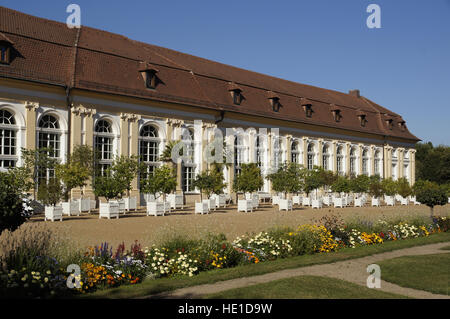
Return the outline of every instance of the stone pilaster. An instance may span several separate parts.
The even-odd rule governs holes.
[[[26,112],[26,138],[25,147],[28,149],[36,149],[36,125],[37,115],[36,113],[39,107],[39,103],[35,102],[28,102],[28,100],[25,104]]]

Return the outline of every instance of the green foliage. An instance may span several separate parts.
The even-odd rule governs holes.
[[[129,157],[127,156],[121,156],[116,158],[112,166],[112,173],[115,179],[117,179],[123,186],[125,191],[129,192],[132,188],[132,182],[134,178],[136,178],[138,173],[141,168],[141,164],[139,162],[138,157],[133,155]]]
[[[323,186],[324,186],[324,181],[322,178],[321,168],[315,167],[311,170],[304,169],[304,187],[303,189],[307,195],[314,190],[315,190]]]
[[[51,178],[46,183],[43,179],[38,187],[38,192],[37,197],[43,204],[47,206],[52,205],[56,205],[61,200],[63,193],[63,189],[60,180],[57,178]]]
[[[174,169],[168,164],[161,166],[155,168],[153,175],[149,175],[148,178],[141,180],[141,192],[146,193],[154,194],[156,196],[157,193],[162,193],[165,199],[165,194],[171,193],[176,190],[177,182],[176,174]]]
[[[405,198],[411,195],[412,194],[412,190],[410,185],[407,179],[403,177],[404,178],[399,178],[396,183],[397,183],[397,193],[403,197]]]
[[[199,189],[201,193],[201,199],[202,197],[202,193],[206,193],[208,198],[214,193],[216,194],[220,194],[225,186],[223,175],[221,170],[212,168],[214,169],[211,171],[207,170],[197,175],[193,183],[193,186]]]
[[[277,172],[268,175],[266,178],[271,181],[272,185],[272,189],[277,192],[288,193],[296,193],[301,192],[305,185],[305,175],[307,171],[303,169],[297,164],[293,163],[284,164],[279,168]]]
[[[339,193],[348,193],[350,190],[350,184],[349,179],[344,176],[338,176],[337,178],[331,186],[331,190],[334,192]]]
[[[263,185],[263,180],[260,169],[255,163],[250,163],[246,164],[241,164],[241,173],[235,177],[233,185],[233,190],[236,192],[253,193],[260,189]]]
[[[7,173],[10,177],[9,181],[14,189],[15,189],[17,193],[22,194],[26,194],[29,190],[33,189],[34,185],[33,181],[31,178],[29,171],[24,167],[13,167],[15,168],[8,169]]]
[[[377,198],[378,198],[383,195],[383,187],[381,181],[381,179],[379,175],[374,175],[369,178],[369,185],[368,192],[372,197]]]
[[[383,179],[381,183],[384,195],[393,196],[397,194],[397,183],[391,178],[385,178],[387,179]]]
[[[415,192],[416,196],[416,200],[432,208],[437,205],[443,205],[447,204],[448,198],[446,193],[444,189],[436,183],[428,181],[424,181],[426,182],[421,183],[416,187]]]
[[[359,175],[356,177],[350,180],[350,190],[355,193],[364,193],[368,192],[370,183],[370,178],[366,175],[362,174],[364,175]]]
[[[24,171],[22,173],[28,176],[30,185],[34,190],[36,192],[38,185],[38,176],[45,176],[46,171],[49,169],[54,169],[58,162],[56,158],[51,157],[54,151],[50,148],[28,149],[22,148],[22,158],[24,163],[23,167]]]
[[[0,210],[0,233],[6,229],[13,231],[17,228],[29,218],[29,216],[24,209],[20,191],[18,191],[17,185],[14,179],[14,175],[4,172],[0,172],[0,201],[1,205]]]
[[[436,147],[433,146],[431,142],[426,143],[419,143],[415,146],[417,151],[415,155],[416,163],[416,180],[427,180],[435,182],[438,184],[445,184],[450,183],[450,147],[441,145]]]
[[[107,201],[112,200],[110,199],[118,198],[122,197],[124,192],[125,192],[125,188],[121,181],[117,179],[111,174],[109,168],[105,176],[97,176],[94,180],[93,186],[94,194],[98,197],[105,197]]]

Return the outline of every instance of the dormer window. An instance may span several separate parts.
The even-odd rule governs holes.
[[[386,119],[386,123],[389,129],[392,130],[393,128],[393,119]]]
[[[233,83],[230,83],[229,86],[229,91],[231,95],[233,100],[233,104],[238,105],[240,105],[242,100],[243,100],[242,91],[242,90],[240,87]]]
[[[157,85],[160,83],[162,83],[158,77],[157,74],[159,71],[152,64],[144,62],[141,62],[139,71],[141,74],[144,80],[145,84],[146,87],[150,89],[156,89]]]
[[[367,122],[367,117],[366,119],[367,115],[366,114],[362,112],[358,112],[358,116],[360,123],[361,126],[364,127],[365,127],[365,126]]]
[[[400,129],[403,131],[405,131],[406,127],[406,122],[404,121],[400,121],[398,124]]]
[[[281,106],[280,101],[280,100],[279,96],[275,94],[276,93],[270,91],[269,93],[268,91],[268,98],[269,98],[272,109],[275,112],[279,112],[280,106]]]
[[[306,117],[311,118],[312,116],[313,111],[312,108],[312,104],[308,99],[304,98],[303,97],[300,101],[301,105],[303,108],[305,112]]]
[[[336,122],[340,122],[340,120],[342,117],[341,110],[339,108],[332,104],[330,108],[334,119]]]
[[[4,43],[0,43],[0,63],[5,64],[9,64],[10,62],[10,48],[9,44]]]

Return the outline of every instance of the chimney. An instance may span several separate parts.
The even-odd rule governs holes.
[[[360,91],[357,89],[353,90],[351,90],[349,91],[349,95],[351,95],[359,98],[360,96]]]

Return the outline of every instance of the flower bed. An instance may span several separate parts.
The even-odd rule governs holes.
[[[67,258],[59,261],[52,257],[49,248],[44,245],[29,246],[34,242],[31,237],[27,239],[28,245],[25,250],[15,246],[6,251],[2,251],[0,257],[1,266],[0,273],[0,293],[4,296],[38,297],[43,298],[81,293],[88,293],[98,289],[137,284],[148,277],[158,278],[163,277],[193,276],[203,271],[233,267],[238,265],[256,263],[299,255],[332,252],[344,247],[353,247],[380,244],[387,241],[428,236],[435,233],[449,230],[449,219],[445,217],[435,218],[432,223],[398,221],[394,223],[381,220],[375,223],[345,224],[336,218],[326,217],[321,224],[300,226],[295,229],[287,228],[274,229],[254,234],[243,235],[230,242],[222,235],[210,235],[201,240],[192,240],[184,238],[175,238],[166,242],[162,245],[143,248],[136,242],[127,251],[124,244],[119,245],[115,251],[106,243],[93,247],[89,247],[81,256]],[[79,265],[80,272],[73,277],[69,277],[76,287],[69,289],[66,283],[69,275],[66,271],[69,264]],[[0,243],[10,240],[13,233],[0,236]]]

